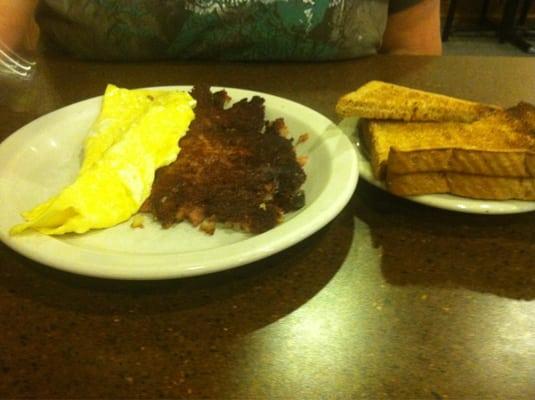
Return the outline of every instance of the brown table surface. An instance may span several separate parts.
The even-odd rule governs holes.
[[[513,399],[535,399],[535,213],[504,216],[467,215],[430,208],[397,198],[360,181],[351,202],[328,226],[296,246],[254,264],[207,276],[158,282],[133,282],[100,280],[61,272],[31,261],[0,244],[0,398],[58,398],[101,397],[278,398]],[[127,64],[87,63],[52,57],[39,59],[39,73],[30,87],[11,88],[0,107],[0,141],[38,116],[68,104],[101,94],[108,81],[124,87],[205,83],[263,91],[298,101],[337,121],[333,110],[337,97],[371,79],[380,79],[484,102],[512,105],[521,99],[535,103],[535,59],[528,58],[380,56],[338,63],[252,64],[165,63]]]

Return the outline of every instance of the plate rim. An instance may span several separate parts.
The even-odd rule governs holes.
[[[234,268],[257,261],[289,248],[318,231],[334,219],[350,200],[357,186],[359,174],[358,155],[350,141],[336,124],[321,113],[305,105],[283,97],[255,90],[232,87],[211,86],[212,90],[227,90],[234,99],[256,95],[264,97],[267,109],[272,101],[302,110],[318,118],[325,130],[318,133],[321,138],[330,128],[335,134],[337,151],[342,143],[345,151],[338,157],[331,158],[333,168],[339,163],[350,164],[352,168],[343,168],[346,172],[343,184],[341,178],[334,179],[332,174],[328,177],[325,186],[314,201],[303,211],[289,220],[262,234],[251,236],[237,242],[208,249],[190,252],[186,258],[183,253],[136,255],[133,269],[118,268],[102,268],[106,261],[95,267],[91,262],[79,261],[73,266],[69,254],[69,249],[74,247],[56,236],[52,237],[35,232],[29,235],[13,237],[0,228],[0,240],[14,251],[28,258],[50,267],[75,274],[108,279],[135,280],[151,280],[172,279],[202,275]],[[54,114],[68,112],[70,108],[80,107],[87,103],[86,107],[90,108],[93,102],[100,100],[104,96],[98,95],[72,103],[32,120],[12,133],[0,143],[0,159],[4,157],[2,150],[17,140],[35,124],[41,123]],[[205,258],[213,253],[239,248],[245,242],[256,251],[247,251],[245,255],[238,253],[199,266],[200,262],[186,268],[177,267],[176,257],[193,259],[196,257]],[[39,239],[47,241],[58,241],[60,248],[66,256],[62,259],[49,253],[38,251],[43,245]],[[84,259],[97,255],[116,263],[116,255],[80,248],[74,251]],[[136,87],[131,89],[182,90],[190,90],[193,85],[171,85],[165,86]],[[335,150],[328,137],[321,142],[326,148],[329,155]],[[332,190],[336,190],[336,197],[327,199]],[[299,221],[304,218],[308,218],[308,223],[299,225]],[[309,215],[318,211],[318,216]],[[166,268],[157,268],[153,265],[162,266]],[[296,120],[303,120],[298,115]],[[38,250],[28,251],[33,247]],[[147,262],[152,264],[147,269]],[[268,245],[261,243],[267,240]]]

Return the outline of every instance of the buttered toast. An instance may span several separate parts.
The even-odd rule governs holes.
[[[447,122],[443,123],[421,122],[406,123],[395,121],[372,120],[362,126],[360,133],[361,141],[369,154],[373,172],[376,179],[385,179],[387,166],[390,174],[446,171],[498,176],[511,176],[520,177],[535,176],[535,111],[535,107],[526,103],[521,103],[511,109],[498,111],[472,123]]]
[[[445,121],[472,122],[500,108],[493,105],[487,105],[429,92],[418,90],[380,81],[371,81],[356,90],[341,97],[336,104],[336,111],[340,116],[347,117],[357,116],[362,118],[410,121]]]
[[[535,106],[523,102],[509,109],[472,102],[376,81],[372,81],[355,91],[341,97],[335,108],[340,116],[359,116],[359,128],[360,146],[370,162],[375,179],[384,181],[388,190],[396,195],[409,196],[436,193],[446,193],[479,199],[500,200],[512,199],[535,200]]]

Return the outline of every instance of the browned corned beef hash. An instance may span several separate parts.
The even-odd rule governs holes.
[[[230,99],[225,90],[212,93],[208,86],[195,86],[190,93],[197,101],[195,112],[196,116],[187,133],[180,141],[181,150],[175,162],[157,171],[150,196],[141,210],[152,213],[163,227],[169,227],[175,223],[185,220],[211,234],[218,223],[248,232],[259,233],[272,228],[281,221],[284,213],[298,209],[304,205],[304,193],[301,187],[306,177],[295,152],[292,139],[285,138],[287,130],[283,119],[265,121],[264,99],[258,96],[240,100],[228,108],[224,107]]]

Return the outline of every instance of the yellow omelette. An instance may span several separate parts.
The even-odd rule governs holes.
[[[108,85],[104,95],[100,114],[92,126],[84,145],[83,159],[79,173],[75,181],[49,200],[22,214],[26,221],[11,228],[10,234],[18,234],[30,228],[44,234],[55,235],[71,232],[84,233],[91,229],[106,228],[125,221],[137,212],[150,193],[156,169],[169,164],[175,160],[179,152],[178,141],[186,132],[194,116],[195,100],[185,91],[130,90]]]

